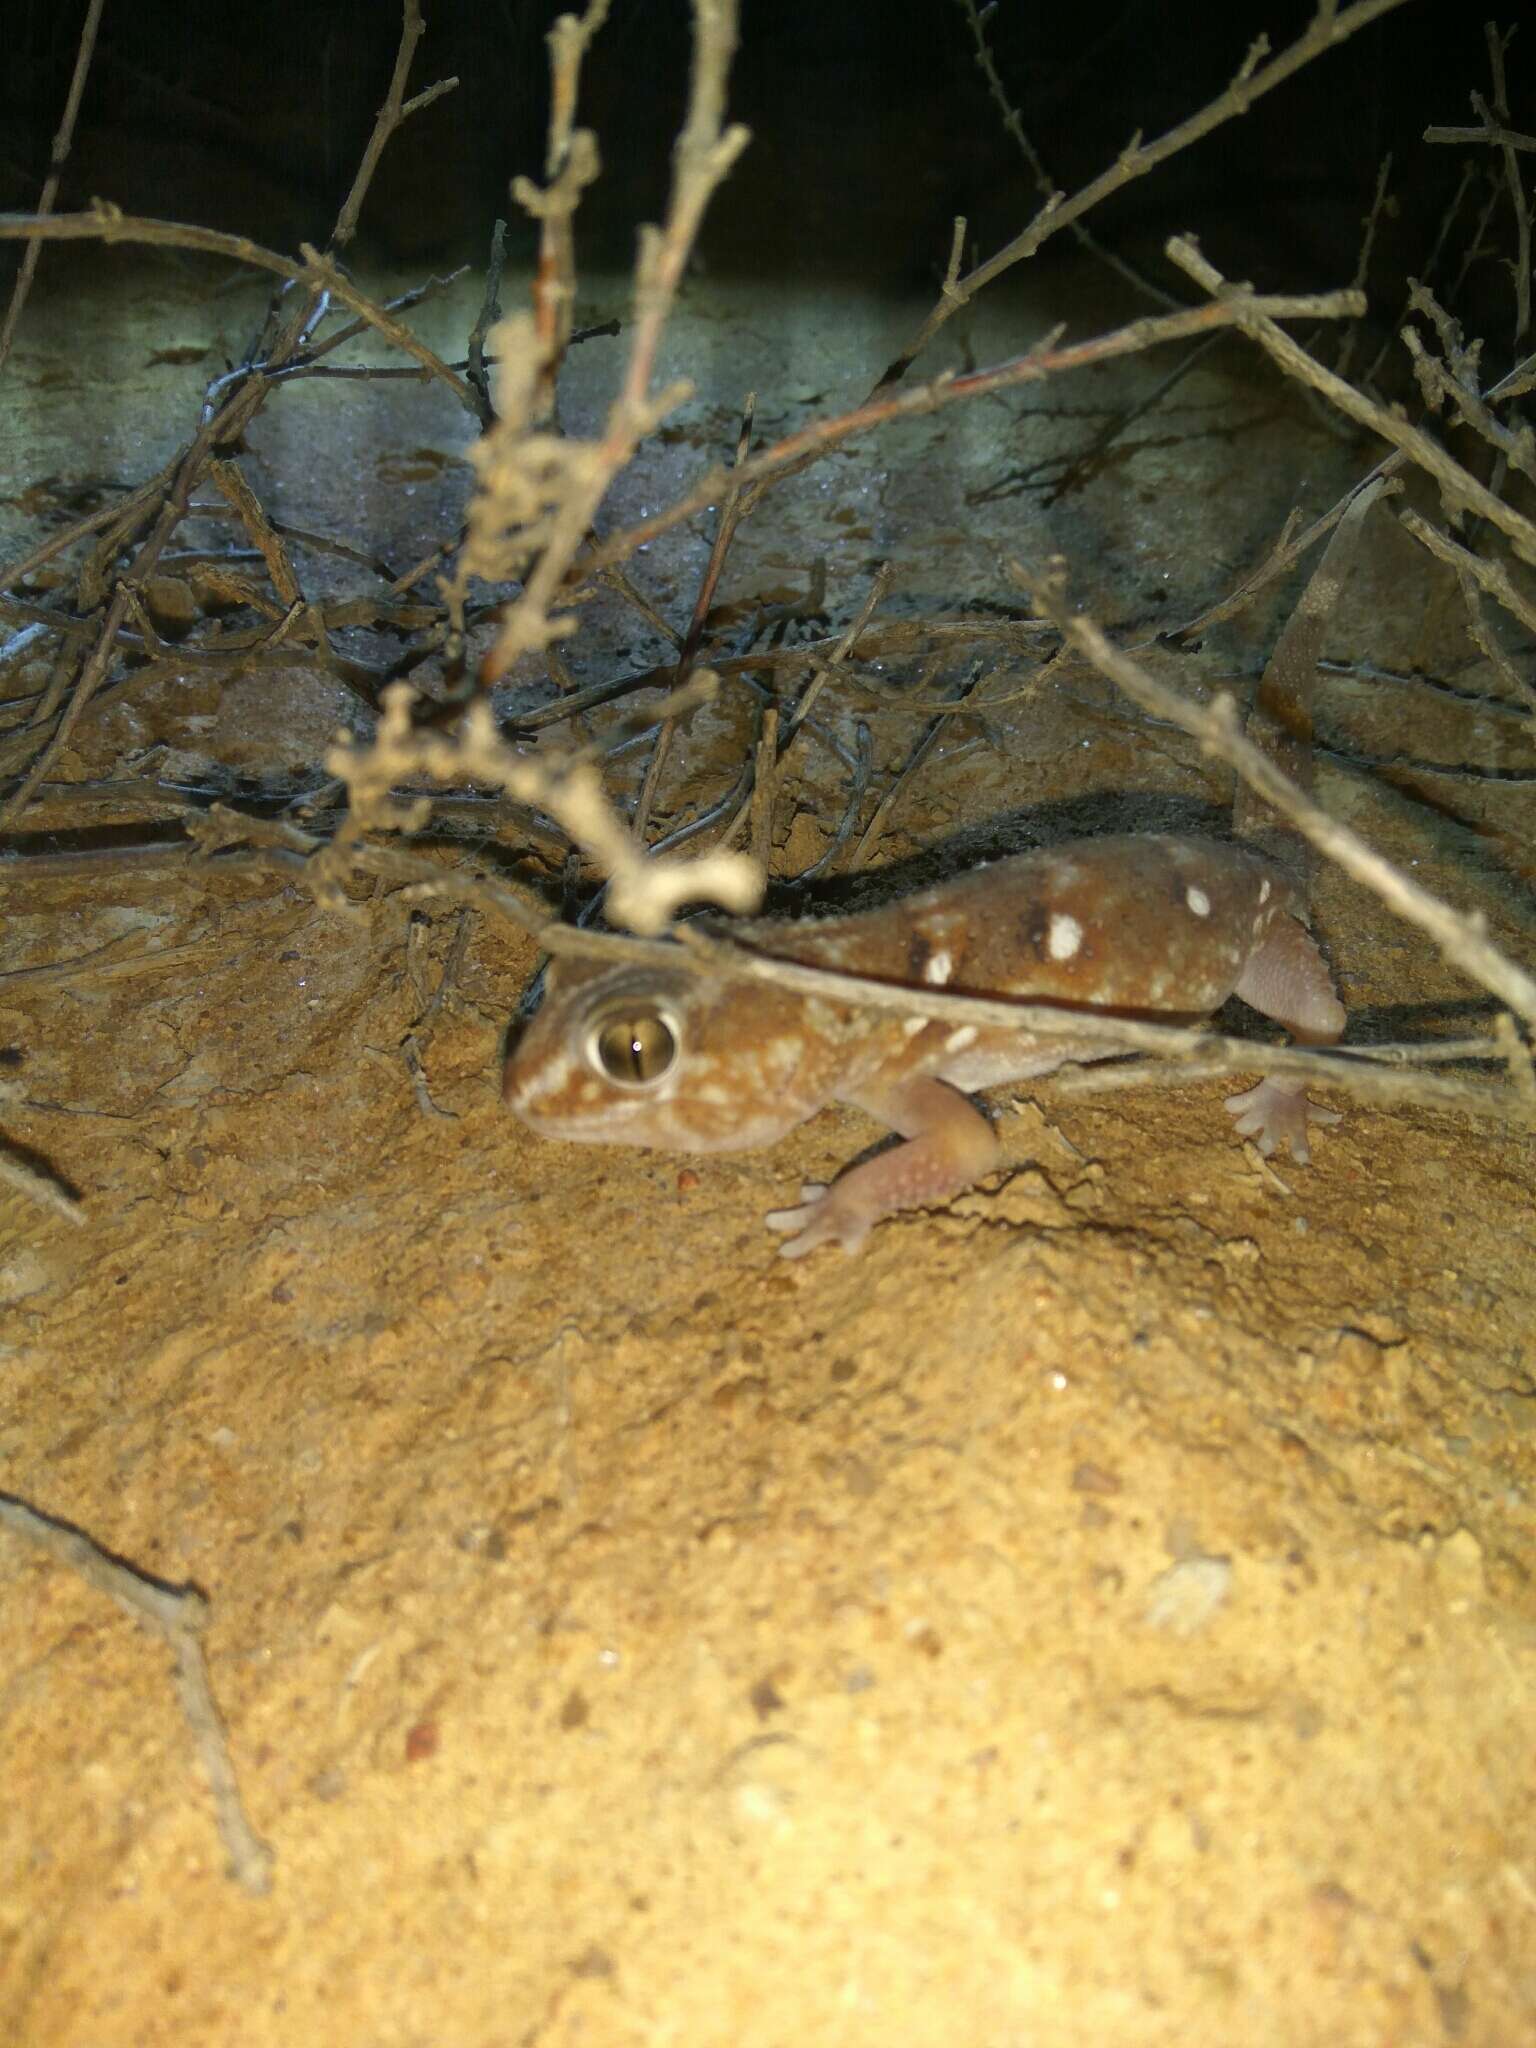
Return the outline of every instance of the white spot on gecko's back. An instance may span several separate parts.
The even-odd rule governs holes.
[[[1261,906],[1268,903],[1271,893],[1271,882],[1265,878],[1261,883],[1259,898],[1259,902]]]
[[[1074,958],[1082,945],[1083,931],[1081,925],[1077,919],[1065,913],[1057,913],[1051,917],[1048,930],[1048,951],[1051,958],[1057,961],[1065,961]]]
[[[953,967],[952,955],[946,950],[940,950],[932,955],[926,962],[922,970],[924,981],[934,986],[943,986],[949,980]]]
[[[953,1053],[963,1050],[973,1043],[979,1035],[975,1026],[964,1025],[951,1032],[945,1043],[946,1052]]]
[[[1185,897],[1188,908],[1195,916],[1203,918],[1210,914],[1211,904],[1209,896],[1198,887],[1192,885],[1186,888]]]

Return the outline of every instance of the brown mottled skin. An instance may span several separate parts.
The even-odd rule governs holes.
[[[705,1152],[768,1145],[833,1101],[859,1106],[906,1140],[768,1217],[793,1257],[830,1242],[855,1251],[874,1223],[899,1210],[945,1202],[995,1166],[998,1146],[989,1123],[962,1092],[1047,1073],[1065,1061],[1104,1057],[1102,1042],[960,1026],[848,1006],[755,982],[712,979],[691,973],[560,960],[551,968],[545,1001],[507,1061],[504,1098],[524,1122],[549,1137]],[[1305,903],[1286,869],[1248,848],[1214,841],[1149,834],[1091,839],[1001,861],[869,911],[823,920],[754,920],[733,926],[733,935],[753,950],[888,981],[1170,1021],[1201,1020],[1234,993],[1309,1044],[1336,1041],[1345,1021],[1326,966],[1305,926]],[[1298,1090],[1268,1079],[1227,1105],[1266,1155],[1283,1142],[1305,1162],[1309,1120],[1326,1119]],[[611,1072],[614,1019],[621,1053],[635,1052],[620,1076]]]

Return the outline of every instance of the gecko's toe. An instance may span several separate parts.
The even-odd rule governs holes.
[[[766,1212],[765,1221],[770,1229],[787,1237],[787,1241],[779,1247],[781,1257],[799,1258],[828,1243],[850,1253],[859,1251],[870,1229],[869,1219],[840,1204],[824,1184],[808,1183],[802,1187],[803,1202],[797,1206]]]
[[[1233,1118],[1236,1134],[1252,1140],[1261,1157],[1269,1158],[1284,1145],[1298,1164],[1305,1165],[1312,1161],[1308,1132],[1311,1125],[1333,1125],[1342,1121],[1338,1113],[1311,1104],[1303,1091],[1268,1076],[1252,1089],[1226,1099],[1225,1106]]]
[[[800,1204],[766,1212],[764,1219],[769,1229],[779,1233],[787,1233],[799,1230],[817,1207],[826,1190],[822,1184],[808,1183],[802,1185]]]

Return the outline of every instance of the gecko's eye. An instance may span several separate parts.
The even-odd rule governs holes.
[[[679,1032],[675,1021],[657,1006],[632,1005],[594,1021],[587,1040],[588,1058],[605,1078],[623,1087],[644,1088],[663,1078],[675,1064],[679,1050]]]

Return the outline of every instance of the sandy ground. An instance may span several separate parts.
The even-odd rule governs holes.
[[[1263,1170],[1234,1143],[1213,1086],[999,1103],[1008,1169],[943,1212],[884,1224],[861,1259],[778,1260],[761,1214],[858,1153],[874,1131],[831,1111],[771,1152],[701,1160],[543,1143],[507,1120],[496,1095],[500,1042],[536,958],[521,934],[359,882],[348,915],[321,910],[292,875],[125,854],[66,863],[71,831],[166,817],[165,802],[123,789],[43,796],[27,818],[33,863],[5,866],[0,1042],[13,1056],[6,1130],[81,1193],[83,1230],[0,1192],[0,1484],[151,1572],[210,1594],[209,1661],[248,1807],[277,1860],[265,1899],[232,1885],[160,1643],[39,1553],[0,1538],[0,2037],[17,2048],[348,2041],[394,2048],[805,2042],[1508,2048],[1536,2037],[1536,1272],[1531,1139],[1455,1114],[1350,1105],[1307,1169]],[[1066,552],[1080,593],[1127,634],[1187,618],[1259,560],[1293,502],[1320,511],[1365,464],[1231,344],[1054,499],[1039,471],[1163,373],[1140,364],[916,425],[811,471],[745,529],[721,598],[744,607],[803,598],[818,559],[840,624],[888,558],[897,614],[1015,604],[1005,558]],[[1385,530],[1346,606],[1321,708],[1323,797],[1530,960],[1531,741],[1458,628],[1454,592]],[[198,270],[126,263],[35,299],[7,402],[22,424],[0,520],[7,559],[60,510],[67,484],[135,482],[173,448],[257,302]],[[950,841],[989,849],[1103,824],[1214,815],[1229,797],[1219,772],[1068,667],[937,748],[894,809],[874,866]],[[469,422],[417,386],[286,391],[252,430],[248,472],[282,516],[408,562],[450,526],[465,495]],[[699,283],[673,341],[700,394],[623,486],[616,522],[728,447],[749,384],[768,433],[860,391],[920,310]],[[326,736],[358,711],[334,684],[279,670],[222,689],[197,677],[103,702],[62,771],[94,783],[134,774],[254,798],[314,777]],[[1325,876],[1317,913],[1360,1037],[1463,1029],[1483,1000],[1349,883]],[[823,846],[843,800],[836,757],[810,748],[778,821],[786,872]],[[1271,602],[1164,671],[1194,689],[1257,673],[1284,612]],[[660,659],[663,644],[604,595],[571,653],[582,681]],[[728,696],[678,758],[677,811],[722,787],[751,723]],[[681,624],[708,539],[702,526],[636,565],[651,599]],[[983,361],[1024,347],[1060,310],[1013,300],[956,338]],[[997,650],[978,643],[929,682],[1004,689]],[[848,703],[871,722],[881,772],[910,748],[915,721]],[[590,416],[615,358],[580,352],[567,418]],[[414,1088],[401,1049],[459,948]],[[474,315],[467,291],[419,315],[446,348]]]

